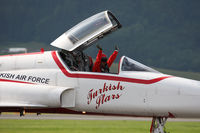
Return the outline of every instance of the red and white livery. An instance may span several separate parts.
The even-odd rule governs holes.
[[[147,117],[153,117],[151,131],[149,132],[164,132],[163,128],[167,118],[200,118],[200,82],[193,80],[172,76],[161,73],[134,60],[125,56],[121,57],[119,64],[118,73],[105,73],[85,71],[75,71],[70,69],[63,56],[62,51],[42,51],[35,53],[29,53],[13,55],[8,55],[0,56],[0,112],[5,112],[20,111],[22,116],[25,109],[26,112],[49,113],[77,113],[113,115]],[[83,21],[63,34],[53,42],[50,44],[67,52],[81,51],[89,46],[94,42],[108,34],[120,28],[122,26],[112,13],[108,11],[104,11],[93,16]]]

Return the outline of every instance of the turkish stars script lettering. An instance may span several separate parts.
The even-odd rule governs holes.
[[[115,85],[109,84],[108,86],[105,82],[103,88],[97,89],[98,90],[91,89],[88,93],[87,100],[88,98],[87,104],[90,104],[95,98],[96,102],[96,108],[97,110],[100,106],[101,105],[112,100],[118,99],[120,98],[122,94],[119,92],[125,89],[125,87],[123,87],[120,83],[119,81],[117,85]],[[110,95],[105,95],[109,92],[112,92],[110,93],[108,94]]]

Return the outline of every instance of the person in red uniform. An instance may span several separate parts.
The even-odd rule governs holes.
[[[109,69],[112,64],[117,56],[119,48],[116,46],[115,45],[115,50],[111,56],[107,59],[106,55],[103,53],[102,54],[102,49],[98,44],[97,47],[99,50],[98,54],[97,55],[96,60],[94,64],[93,69],[92,71],[95,72],[109,72]]]

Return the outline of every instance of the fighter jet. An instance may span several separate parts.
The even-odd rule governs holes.
[[[200,118],[200,82],[193,80],[164,74],[138,62],[126,56],[122,56],[119,62],[118,68],[118,72],[114,73],[92,72],[90,68],[92,64],[88,56],[82,51],[104,37],[122,27],[120,23],[114,15],[109,11],[103,11],[79,23],[52,42],[51,45],[61,50],[55,51],[47,51],[41,50],[41,52],[10,55],[6,55],[0,56],[0,112],[14,112],[18,111],[23,116],[25,112],[48,113],[58,113],[89,114],[109,115],[139,117],[153,117],[150,132],[155,132],[163,133],[165,124],[168,118]]]

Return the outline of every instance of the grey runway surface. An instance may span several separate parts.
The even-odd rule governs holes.
[[[144,121],[151,121],[152,119],[153,118],[136,117],[131,117],[113,116],[108,116],[90,115],[82,115],[64,114],[42,114],[37,116],[36,114],[26,114],[25,116],[21,117],[20,117],[18,113],[4,113],[0,115],[0,119],[25,119],[42,120],[127,120]],[[168,121],[193,121],[200,122],[200,119],[179,119],[181,118],[173,119],[169,118]]]

